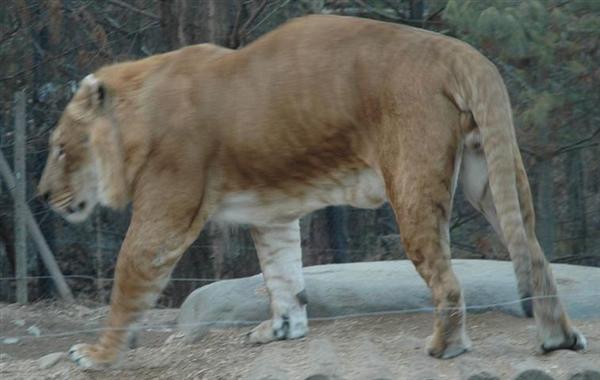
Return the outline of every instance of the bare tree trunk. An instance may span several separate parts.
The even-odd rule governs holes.
[[[545,156],[539,166],[537,196],[537,235],[543,250],[548,260],[552,260],[554,256],[555,226],[555,217],[553,205],[554,191],[552,157]],[[542,146],[549,146],[550,142],[550,128],[540,128],[539,136]]]
[[[223,275],[226,252],[227,252],[227,242],[229,238],[229,234],[227,229],[222,229],[218,227],[220,226],[214,223],[210,225],[210,233],[212,244],[211,250],[213,261],[213,271],[215,279],[221,279]]]
[[[200,2],[194,20],[196,28],[193,37],[194,42],[206,42],[213,43],[218,45],[227,46],[230,29],[234,22],[235,14],[235,7],[236,1],[226,0],[207,0]]]
[[[305,246],[304,263],[306,265],[315,265],[331,263],[335,252],[332,249],[331,245],[329,221],[327,215],[327,209],[323,209],[312,213],[310,221],[307,245]]]
[[[33,75],[32,70],[34,66],[34,52],[31,46],[34,44],[30,43],[28,44],[24,44],[22,54],[19,58],[20,65],[23,69],[24,75],[26,83],[31,83]],[[25,0],[17,0],[16,3],[18,11],[18,15],[21,23],[28,32],[30,32],[30,28],[32,24],[32,19],[30,10],[31,8]],[[31,34],[30,35],[30,41],[33,41]]]
[[[103,295],[104,295],[103,287],[104,285],[103,276],[104,278],[103,261],[103,251],[104,241],[103,237],[102,228],[101,217],[100,212],[96,212],[95,222],[94,220],[95,227],[96,241],[95,258],[96,288],[98,298],[100,302],[105,302]]]
[[[9,277],[14,276],[15,270],[15,254],[13,236],[12,238],[13,231],[9,228],[12,223],[9,223],[0,213],[0,277]],[[0,280],[0,300],[8,302],[14,302],[12,297],[11,282]],[[0,183],[0,192],[2,187]]]
[[[28,303],[27,283],[28,285],[27,274],[28,267],[27,262],[27,234],[25,214],[26,200],[26,175],[25,152],[25,136],[26,132],[25,115],[25,92],[19,91],[15,97],[15,140],[14,167],[16,183],[14,202],[15,206],[15,212],[14,217],[15,221],[14,228],[16,259],[15,273],[17,281],[16,284],[16,298],[18,303],[23,304]]]
[[[424,0],[410,0],[410,19],[413,20],[423,20],[424,10]]]
[[[581,254],[586,252],[587,248],[586,239],[587,227],[585,210],[586,210],[583,185],[583,167],[580,150],[574,150],[567,155],[567,168],[569,175],[567,198],[569,206],[568,218],[569,230],[575,240],[572,241],[570,254]]]
[[[166,42],[167,50],[177,49],[180,45],[180,41],[178,36],[179,24],[179,18],[176,12],[177,2],[170,0],[160,0],[159,8],[160,12],[160,24],[161,30]]]
[[[63,12],[62,10],[64,6],[63,0],[47,0],[48,4],[47,3],[49,17],[48,18],[49,21],[50,47],[55,48],[59,46],[62,40],[63,34]]]
[[[327,220],[327,234],[329,238],[329,243],[332,250],[333,248],[333,263],[342,263],[349,262],[350,260],[348,253],[346,223],[346,210],[340,207],[328,207],[325,212],[325,216]]]

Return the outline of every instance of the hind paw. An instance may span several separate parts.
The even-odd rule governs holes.
[[[575,330],[573,330],[568,334],[559,339],[555,338],[549,338],[544,341],[541,346],[541,350],[545,353],[561,349],[567,349],[577,351],[585,350],[587,347],[587,340],[582,334]]]
[[[472,348],[472,343],[464,331],[460,331],[453,337],[445,340],[431,336],[427,338],[426,352],[431,356],[440,359],[449,359],[460,355],[471,350]]]

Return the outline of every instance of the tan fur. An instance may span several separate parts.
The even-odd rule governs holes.
[[[69,206],[79,198],[117,208],[133,202],[133,218],[118,260],[107,331],[96,346],[75,346],[70,356],[86,367],[114,362],[125,339],[125,330],[143,310],[151,306],[165,284],[174,265],[210,217],[254,224],[253,233],[272,300],[274,317],[251,336],[256,341],[298,337],[304,333],[305,318],[298,255],[299,242],[294,221],[307,212],[328,204],[348,203],[373,208],[388,198],[396,213],[407,254],[430,287],[437,310],[434,332],[427,349],[432,356],[455,357],[469,348],[464,321],[464,303],[460,286],[451,268],[448,223],[459,167],[466,171],[463,182],[474,204],[500,232],[512,255],[522,294],[548,297],[535,302],[535,313],[544,348],[584,348],[584,338],[573,331],[558,301],[554,282],[535,236],[531,196],[516,143],[507,92],[495,66],[467,44],[433,33],[404,26],[346,17],[312,16],[294,20],[237,52],[210,45],[198,45],[137,61],[106,66],[92,75],[97,83],[84,81],[51,137],[51,151],[39,191],[50,195],[51,204],[69,219]],[[290,333],[280,329],[288,310],[296,310],[298,331]],[[248,210],[268,210],[253,222]],[[287,274],[280,272],[287,261],[295,268]],[[67,155],[61,159],[55,152],[63,144]],[[72,214],[73,221],[87,215]]]

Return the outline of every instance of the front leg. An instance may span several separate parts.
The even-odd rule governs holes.
[[[267,343],[274,340],[295,339],[305,336],[308,330],[306,307],[307,302],[302,267],[299,221],[295,219],[292,223],[257,227],[253,227],[251,231],[257,251],[263,275],[270,298],[272,318],[261,323],[248,334],[248,340],[252,343]]]
[[[154,202],[142,202],[143,205],[153,206],[136,208],[135,203],[130,227],[118,257],[115,273],[115,281],[112,289],[110,310],[105,330],[96,344],[78,344],[69,349],[69,357],[82,368],[103,368],[117,361],[119,354],[127,343],[131,325],[140,317],[143,312],[153,306],[167,282],[174,267],[184,252],[195,239],[207,217],[206,207],[199,207],[197,202],[185,208],[162,201],[157,208]]]
[[[159,264],[160,260],[159,253],[152,259],[150,247],[140,251],[124,248],[129,244],[125,244],[119,255],[115,272],[115,281],[111,296],[110,311],[104,332],[96,344],[76,344],[69,351],[69,357],[82,368],[99,368],[107,366],[117,361],[119,354],[127,343],[130,332],[130,327],[141,315],[146,309],[151,308],[168,280],[171,271],[175,263],[185,249],[183,245],[166,255],[172,255],[169,264]],[[133,234],[125,239],[132,239]]]

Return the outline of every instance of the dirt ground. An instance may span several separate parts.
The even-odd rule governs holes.
[[[473,343],[473,351],[452,360],[437,360],[424,355],[424,341],[432,327],[432,316],[427,314],[404,314],[341,319],[330,321],[312,322],[309,336],[303,340],[275,342],[261,347],[244,343],[244,334],[250,327],[214,331],[193,344],[187,344],[175,334],[174,321],[178,310],[153,310],[142,320],[137,349],[127,351],[116,369],[84,372],[64,358],[48,368],[42,370],[40,358],[53,352],[64,352],[75,342],[93,342],[106,311],[106,307],[65,306],[58,303],[41,303],[27,306],[0,304],[0,379],[243,379],[248,380],[275,379],[348,379],[465,379],[485,371],[502,379],[511,379],[528,369],[541,369],[557,380],[568,379],[575,373],[585,370],[600,371],[600,320],[574,322],[589,340],[589,349],[584,353],[560,351],[547,355],[537,354],[535,348],[535,331],[533,321],[497,313],[472,314],[468,315],[468,330]]]

